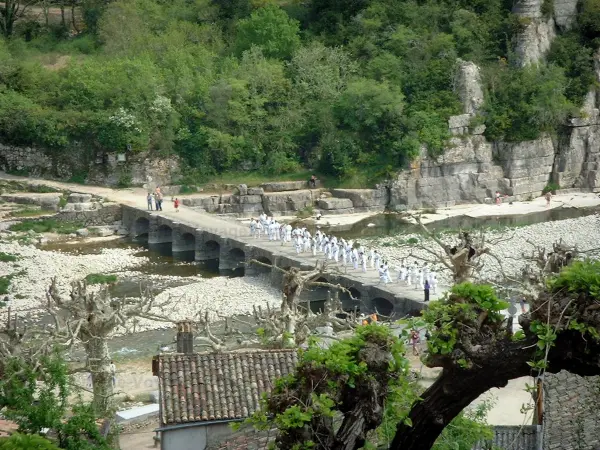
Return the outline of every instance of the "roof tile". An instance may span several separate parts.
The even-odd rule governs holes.
[[[298,362],[297,350],[255,350],[242,352],[191,354],[167,354],[158,356],[159,366],[159,387],[161,402],[161,421],[162,425],[207,421],[240,419],[247,418],[260,407],[260,400],[263,393],[270,392],[276,379],[293,372]]]

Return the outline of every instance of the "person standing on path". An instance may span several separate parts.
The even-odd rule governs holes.
[[[110,369],[112,380],[113,387],[116,386],[116,367],[113,360],[111,360],[110,363]]]
[[[152,211],[153,209],[153,197],[151,193],[152,192],[148,192],[147,199],[147,204],[148,210]]]
[[[175,198],[174,201],[174,207],[177,213],[178,211],[179,213],[180,200],[179,202],[178,198]]]
[[[547,192],[545,195],[546,203],[546,207],[549,207],[550,205],[551,200],[552,196],[551,192]]]
[[[496,203],[499,207],[501,203],[500,192],[498,191],[496,191],[495,198]]]
[[[430,285],[429,280],[425,280],[424,287],[424,300],[425,302],[429,302],[430,292]]]

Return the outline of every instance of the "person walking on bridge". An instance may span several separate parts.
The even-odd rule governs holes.
[[[148,192],[147,199],[147,206],[148,210],[152,211],[153,209],[153,198],[151,192]]]

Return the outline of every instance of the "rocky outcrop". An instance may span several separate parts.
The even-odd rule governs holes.
[[[544,16],[542,12],[542,5],[545,0],[518,0],[513,7],[513,13],[517,16],[522,29],[515,37],[515,56],[517,65],[522,67],[539,62],[549,49],[552,42],[556,35],[554,18]]]
[[[168,158],[151,158],[147,153],[136,154],[130,157],[126,162],[118,161],[117,153],[107,154],[94,159],[85,149],[76,149],[54,154],[49,154],[42,149],[31,147],[18,147],[0,144],[0,170],[20,175],[62,179],[78,179],[75,181],[108,186],[116,186],[126,184],[137,186],[142,186],[151,190],[158,186],[169,185],[180,173],[179,160],[176,155],[172,155]]]
[[[12,203],[21,204],[36,205],[42,207],[40,209],[57,211],[62,194],[60,193],[20,193],[4,194],[0,195],[0,200]]]
[[[463,105],[463,113],[471,115],[476,114],[483,104],[484,100],[480,71],[479,67],[471,61],[464,61],[459,59],[455,82],[455,89]]]
[[[273,192],[292,191],[304,189],[308,189],[308,181],[286,181],[282,182],[273,182],[265,183],[260,186],[265,192]]]
[[[574,23],[577,11],[578,0],[553,0],[554,6],[554,19],[556,26],[560,28],[561,30],[566,31],[570,29]]]
[[[388,191],[384,188],[380,188],[376,189],[331,189],[332,196],[344,199],[348,199],[352,202],[355,212],[382,212],[387,206],[390,200]]]

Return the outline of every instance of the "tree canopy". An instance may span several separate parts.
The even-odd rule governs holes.
[[[230,171],[260,170],[270,174],[292,173],[306,167],[360,185],[403,167],[425,147],[433,156],[442,152],[448,142],[448,116],[463,112],[454,86],[457,58],[474,61],[482,67],[487,92],[484,118],[489,139],[520,140],[536,138],[542,132],[553,131],[580,106],[592,82],[598,0],[585,0],[573,30],[556,38],[546,64],[521,70],[510,65],[512,39],[520,29],[507,1],[407,0],[364,0],[349,2],[310,0],[303,2],[199,0],[164,3],[156,0],[127,0],[107,3],[90,0],[81,4],[83,21],[78,34],[66,24],[40,24],[21,17],[0,43],[0,140],[6,144],[39,146],[53,156],[77,153],[87,161],[106,151],[124,150],[128,145],[135,151],[149,150],[164,155],[181,154],[192,176],[212,175]]]

